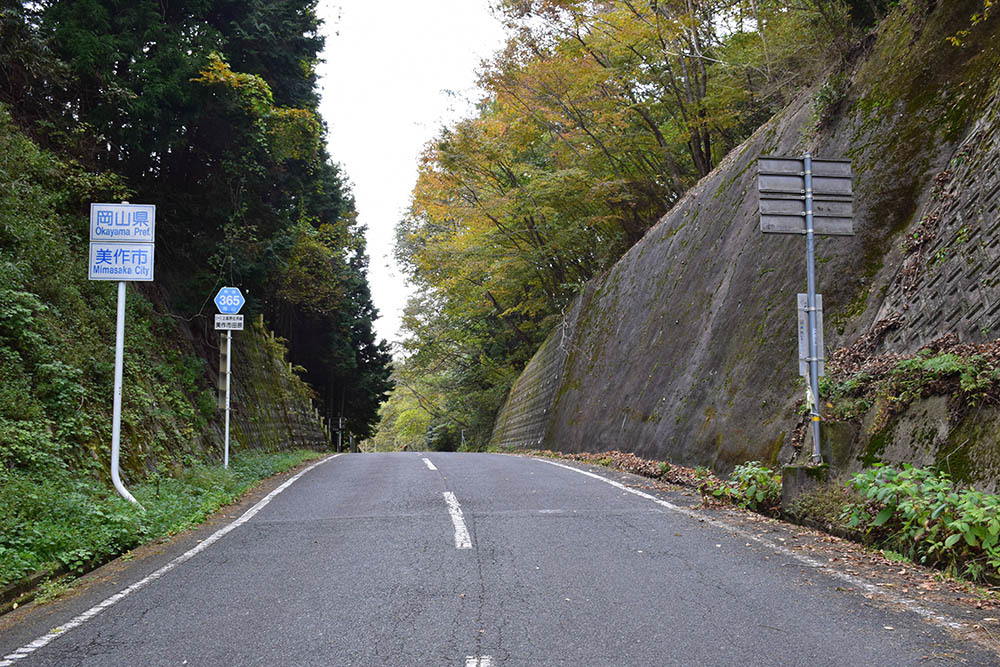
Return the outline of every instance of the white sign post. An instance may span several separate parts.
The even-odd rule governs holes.
[[[118,282],[113,407],[111,470],[112,481],[119,495],[142,507],[123,485],[119,473],[123,362],[126,292],[126,281],[153,281],[155,226],[155,205],[133,205],[123,202],[119,204],[92,203],[90,214],[90,245],[88,267],[89,280],[114,280]]]
[[[226,330],[226,359],[225,412],[224,453],[224,468],[228,468],[229,454],[230,426],[231,352],[232,330],[243,330],[243,316],[237,314],[245,303],[245,299],[239,289],[234,287],[222,287],[213,300],[221,313],[215,316],[215,330]]]

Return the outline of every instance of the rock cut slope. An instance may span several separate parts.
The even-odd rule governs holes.
[[[827,353],[863,341],[867,353],[910,353],[947,333],[974,344],[990,340],[1000,329],[1000,164],[997,18],[980,25],[961,48],[946,40],[967,24],[975,2],[930,2],[900,9],[887,19],[845,76],[850,83],[841,100],[822,108],[815,90],[804,94],[727,157],[714,172],[697,184],[608,274],[590,283],[515,384],[496,422],[492,444],[507,447],[539,446],[566,451],[620,450],[724,471],[745,460],[784,461],[796,456],[797,404],[804,398],[805,384],[798,376],[795,295],[806,290],[803,238],[760,233],[755,161],[761,154],[852,159],[855,181],[855,236],[821,238],[817,244],[819,291],[824,295]],[[840,466],[856,465],[872,434],[828,427],[825,447]],[[947,422],[941,431],[939,446],[948,440]]]

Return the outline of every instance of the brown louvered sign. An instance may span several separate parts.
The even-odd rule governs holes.
[[[806,185],[803,159],[766,156],[758,159],[758,182],[761,231],[767,233],[806,234]],[[816,234],[827,235],[853,235],[852,173],[850,160],[811,159],[812,179],[813,229]]]

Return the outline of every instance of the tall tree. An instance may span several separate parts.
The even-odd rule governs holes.
[[[248,294],[248,310],[270,317],[326,403],[335,395],[355,395],[359,434],[375,419],[377,404],[387,387],[388,357],[370,332],[375,313],[367,293],[366,258],[354,217],[354,201],[338,169],[325,150],[325,130],[317,115],[316,64],[323,45],[315,0],[134,0],[50,0],[4,5],[0,69],[11,74],[0,91],[21,122],[49,146],[70,155],[92,170],[125,175],[137,198],[158,205],[158,282],[165,284],[174,309],[187,318],[204,315],[209,296],[222,284],[240,285]]]

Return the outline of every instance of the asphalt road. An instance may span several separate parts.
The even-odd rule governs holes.
[[[666,493],[646,498],[574,468],[528,458],[485,454],[404,453],[340,455],[309,470],[250,517],[218,538],[203,530],[197,552],[178,563],[176,553],[129,565],[54,610],[28,612],[0,632],[0,665],[340,665],[467,667],[535,666],[999,664],[996,655],[949,632],[947,619],[928,620],[906,602],[883,603],[845,585],[845,581],[689,509],[692,499]],[[122,597],[111,597],[152,573],[155,577]],[[626,476],[598,469],[597,476],[628,481]]]

